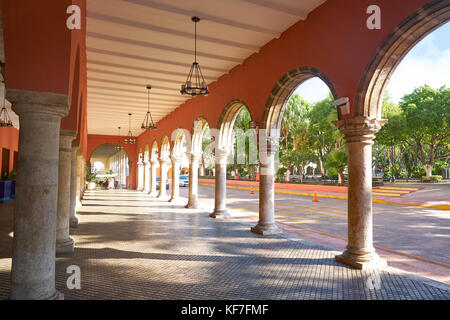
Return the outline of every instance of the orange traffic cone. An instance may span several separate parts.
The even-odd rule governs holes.
[[[254,193],[253,187],[251,187],[250,194],[253,195]]]
[[[313,202],[319,202],[318,199],[317,194],[318,193],[314,192],[314,197]]]

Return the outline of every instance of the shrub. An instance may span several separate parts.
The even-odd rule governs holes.
[[[422,179],[424,181],[438,181],[442,180],[442,176],[438,175],[434,175],[430,176],[427,180],[426,176],[423,176]]]

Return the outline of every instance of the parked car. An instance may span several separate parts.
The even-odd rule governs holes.
[[[157,185],[156,184],[156,189],[159,190],[160,182],[160,177],[156,177],[156,181]],[[169,181],[170,180],[166,179],[166,189],[169,189]]]
[[[179,180],[179,186],[184,187],[188,187],[189,185],[189,176],[187,175],[180,175]]]

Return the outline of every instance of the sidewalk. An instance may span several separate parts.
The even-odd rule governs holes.
[[[378,203],[426,208],[442,210],[450,210],[450,185],[442,184],[411,184],[385,184],[385,187],[373,187],[373,202]],[[290,194],[313,197],[315,191],[319,197],[347,200],[347,196],[348,188],[339,186],[310,185],[304,184],[291,184],[275,183],[275,193]],[[232,188],[250,190],[252,187],[254,191],[259,191],[259,181],[252,181],[227,180],[227,187]],[[200,184],[213,186],[216,180],[210,179],[199,179]]]
[[[410,275],[394,268],[388,268],[378,271],[354,270],[336,262],[334,258],[335,252],[322,246],[285,235],[262,237],[249,232],[252,224],[233,220],[211,219],[204,209],[184,209],[185,197],[177,204],[152,198],[141,192],[112,190],[108,191],[87,191],[83,200],[83,207],[78,211],[80,222],[79,227],[71,233],[75,243],[74,256],[56,258],[56,286],[67,300],[76,299],[96,300],[101,299],[115,299],[170,300],[175,299],[212,300],[380,300],[448,300],[450,296],[450,286],[427,279]],[[11,244],[12,210],[2,210],[0,217],[0,233],[6,241],[0,244],[0,299],[7,299],[10,291]],[[80,290],[69,290],[66,285],[68,277],[67,266],[76,265],[80,267],[82,277]]]

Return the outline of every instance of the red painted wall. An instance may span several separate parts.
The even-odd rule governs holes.
[[[121,137],[108,135],[88,135],[87,140],[87,160],[89,159],[93,151],[99,146],[103,144],[108,143],[120,144],[126,151],[132,164],[131,169],[131,175],[129,179],[131,179],[131,188],[136,190],[137,186],[137,168],[138,154],[136,144],[132,145],[126,144],[124,142],[125,137]]]
[[[340,97],[349,97],[352,108],[359,83],[367,66],[382,42],[400,23],[416,10],[428,2],[427,0],[329,0],[310,13],[306,21],[300,21],[284,32],[279,39],[274,39],[261,48],[259,52],[252,55],[241,64],[209,85],[210,92],[209,96],[190,99],[157,123],[158,130],[142,133],[138,138],[138,146],[142,148],[156,139],[159,144],[164,134],[170,135],[176,128],[181,127],[191,131],[194,120],[201,115],[207,119],[211,128],[217,128],[220,115],[227,103],[234,98],[239,98],[246,102],[253,119],[258,122],[262,121],[266,102],[274,86],[288,71],[301,66],[312,66],[324,73],[333,84]],[[373,4],[380,5],[382,18],[382,30],[369,30],[366,26],[367,15],[366,10],[368,6]]]
[[[86,115],[87,101],[86,96],[87,88],[86,65],[86,0],[63,0],[53,1],[31,0],[14,1],[8,0],[0,0],[0,6],[2,13],[4,37],[5,59],[5,80],[7,88],[44,92],[48,92],[67,95],[70,108],[69,114],[61,122],[61,129],[77,131],[78,135],[76,141],[80,143],[80,147],[85,157],[87,156],[87,132]],[[81,10],[81,29],[68,30],[66,23],[69,16],[66,9],[71,5],[78,5]]]
[[[8,173],[13,169],[14,163],[14,152],[17,152],[18,150],[19,134],[19,130],[13,127],[3,127],[1,128],[0,129],[0,161],[2,158],[2,154],[3,148],[8,149],[10,153],[9,158],[9,169]],[[1,171],[1,166],[0,169]]]

